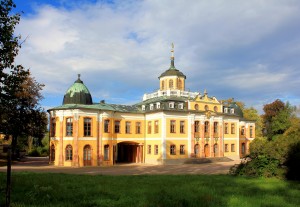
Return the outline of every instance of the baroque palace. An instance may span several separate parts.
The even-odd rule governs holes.
[[[236,103],[226,104],[218,101],[216,97],[207,95],[206,89],[203,93],[185,91],[186,77],[182,72],[175,68],[174,61],[174,48],[172,44],[170,67],[159,76],[159,90],[150,94],[144,94],[142,102],[132,105],[109,104],[102,101],[98,103],[93,103],[91,94],[78,75],[78,79],[67,91],[63,99],[63,105],[48,110],[50,117],[50,162],[58,166],[94,166],[113,165],[117,163],[149,163],[154,164],[183,163],[191,159],[218,157],[241,158],[248,152],[250,143],[255,137],[255,123],[244,119],[242,111]]]

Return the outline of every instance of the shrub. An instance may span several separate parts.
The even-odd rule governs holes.
[[[31,150],[28,154],[30,156],[35,157],[39,157],[41,155],[39,151],[35,148]]]
[[[287,167],[286,178],[292,180],[300,180],[300,146],[300,142],[297,143],[291,146],[289,151],[287,159],[285,164]]]

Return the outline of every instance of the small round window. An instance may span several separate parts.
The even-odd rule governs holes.
[[[197,104],[195,104],[195,110],[199,110],[199,105]]]
[[[208,111],[209,109],[208,105],[205,105],[205,111]]]
[[[216,106],[214,106],[214,111],[217,112],[218,111],[218,107]]]

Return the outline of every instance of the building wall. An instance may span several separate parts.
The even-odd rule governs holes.
[[[157,164],[163,163],[167,160],[178,160],[196,157],[218,157],[223,156],[237,158],[244,156],[249,150],[249,143],[254,139],[255,133],[255,126],[253,122],[239,121],[239,117],[228,117],[216,114],[207,117],[205,113],[197,112],[193,113],[181,112],[154,112],[150,114],[123,113],[117,112],[115,113],[107,111],[85,110],[63,110],[51,112],[51,120],[54,118],[56,126],[55,136],[51,136],[51,141],[50,146],[55,145],[55,156],[54,165],[61,166],[84,166],[84,147],[88,145],[91,147],[91,166],[106,165],[113,165],[117,158],[118,147],[123,144],[133,144],[136,148],[137,162]],[[91,118],[91,136],[84,136],[84,118]],[[72,136],[67,136],[66,123],[67,118],[73,118],[73,132]],[[66,160],[66,147],[71,144],[73,151],[73,160]],[[120,121],[120,132],[115,134],[115,121]],[[195,132],[194,127],[195,121],[199,121],[199,132]],[[209,124],[209,133],[204,133],[205,124],[206,120]],[[126,122],[130,122],[130,132],[126,134]],[[140,121],[140,133],[136,133],[136,123]],[[108,132],[105,132],[105,120],[109,120]],[[214,134],[214,122],[218,122],[218,131]],[[175,131],[171,132],[171,120],[175,123]],[[105,146],[108,145],[108,156],[104,157]],[[199,148],[198,154],[195,156],[195,145],[198,144]],[[231,124],[235,125],[235,132],[231,134]],[[226,122],[229,126],[228,133],[225,133],[225,126]],[[158,132],[155,131],[155,123],[158,122]],[[180,125],[181,120],[184,124],[181,132]],[[148,123],[151,123],[151,133],[148,129]],[[243,126],[245,131],[244,135],[240,134]],[[253,132],[250,138],[250,127],[252,127]],[[214,154],[214,145],[217,144],[217,149]],[[208,150],[204,149],[207,144]],[[182,149],[180,154],[180,145]],[[224,147],[227,146],[227,151]]]

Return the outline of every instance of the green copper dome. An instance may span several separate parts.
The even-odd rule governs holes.
[[[92,97],[88,89],[83,83],[84,82],[80,80],[80,75],[78,75],[78,78],[74,83],[67,91],[65,95],[64,94],[63,104],[84,104],[88,105],[93,104],[92,99]]]

